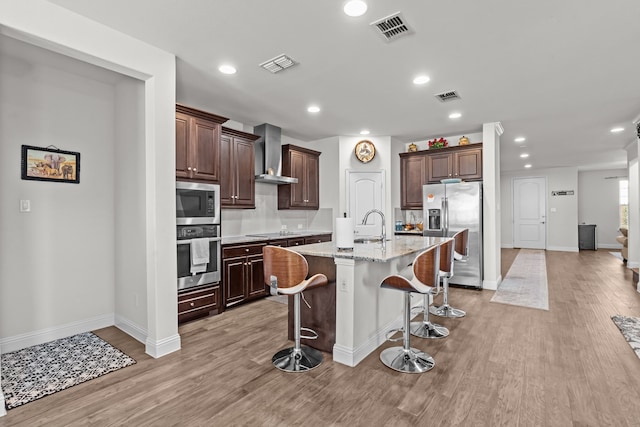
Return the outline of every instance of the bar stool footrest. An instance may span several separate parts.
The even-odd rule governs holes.
[[[300,335],[300,338],[303,339],[313,340],[318,339],[318,335],[317,332],[309,328],[303,327],[300,328],[301,333],[302,331],[307,332],[314,335]]]

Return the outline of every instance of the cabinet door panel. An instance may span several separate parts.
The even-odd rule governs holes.
[[[190,178],[190,173],[187,168],[188,167],[189,157],[188,153],[189,149],[189,134],[190,128],[189,123],[190,117],[181,113],[176,113],[176,120],[175,124],[176,136],[176,178]]]
[[[312,155],[306,155],[306,178],[307,182],[306,189],[306,201],[305,203],[308,208],[312,208],[319,209],[319,158]]]
[[[478,149],[474,150],[471,150],[455,153],[454,160],[454,164],[455,176],[464,179],[478,179],[482,178],[482,150]]]
[[[226,206],[233,205],[234,199],[234,193],[235,181],[234,179],[235,175],[232,170],[233,158],[233,141],[231,137],[224,135],[220,136],[220,151],[221,159],[223,159],[220,164],[220,200],[221,206]]]
[[[193,163],[196,167],[196,171],[192,174],[194,178],[215,182],[219,181],[220,154],[219,147],[219,126],[215,123],[199,118],[195,118],[193,122],[194,130],[194,140],[195,146],[193,152],[195,156]]]
[[[442,179],[452,178],[453,167],[452,156],[448,153],[443,153],[441,154],[432,154],[428,155],[428,163],[427,167],[428,171],[428,182],[433,183],[438,183]]]
[[[234,161],[236,168],[234,176],[236,191],[235,204],[247,207],[251,207],[255,206],[255,158],[253,142],[246,142],[241,140],[235,139],[234,148],[235,148],[234,157]]]
[[[245,283],[246,279],[245,275],[246,267],[246,257],[228,259],[223,261],[224,277],[225,289],[224,298],[226,307],[232,306],[245,300],[247,296]]]
[[[401,209],[422,209],[422,185],[427,183],[426,168],[426,160],[425,156],[401,157]]]
[[[304,202],[306,194],[305,187],[307,185],[306,180],[304,164],[305,164],[305,158],[304,154],[294,151],[290,151],[291,176],[297,178],[299,183],[291,184],[291,207],[305,207],[305,202]]]
[[[248,274],[249,272],[248,281],[248,294],[253,297],[265,295],[267,294],[265,285],[264,280],[264,270],[262,254],[254,256],[248,257]]]

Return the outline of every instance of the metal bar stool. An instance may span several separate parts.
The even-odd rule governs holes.
[[[449,330],[444,326],[431,322],[429,318],[430,297],[439,294],[440,290],[440,280],[438,280],[436,287],[430,287],[429,292],[424,293],[423,312],[423,320],[419,322],[411,322],[411,334],[423,338],[443,338],[449,336]],[[454,259],[454,240],[450,239],[440,244],[439,275],[448,275],[446,272],[451,270],[451,265]],[[422,258],[424,252],[414,259],[413,266],[414,279],[424,284],[426,280],[425,274],[429,275],[428,268],[426,268],[428,263],[422,262]]]
[[[442,317],[457,318],[463,317],[467,314],[465,311],[452,307],[448,303],[449,280],[454,274],[453,268],[454,264],[452,261],[450,268],[441,275],[443,283],[443,303],[440,307],[432,306],[429,313]],[[465,262],[468,255],[468,241],[469,229],[464,229],[453,235],[454,245],[454,252],[453,256],[455,261]]]
[[[310,339],[317,339],[317,335],[312,329],[301,327],[300,312],[300,299],[303,291],[319,286],[327,285],[328,279],[324,274],[316,274],[306,280],[308,269],[308,263],[302,255],[288,249],[275,246],[264,246],[263,251],[264,273],[264,282],[277,292],[281,294],[294,296],[294,347],[286,348],[278,352],[273,356],[272,361],[275,367],[285,372],[301,372],[310,370],[320,365],[323,359],[322,353],[318,350],[310,347],[301,345],[301,338]],[[314,335],[306,336],[301,335],[303,330]]]
[[[421,373],[431,370],[435,365],[434,359],[428,354],[410,346],[411,292],[428,293],[436,286],[439,280],[440,247],[436,245],[419,254],[414,263],[414,273],[417,269],[420,273],[420,280],[409,280],[405,277],[396,275],[387,277],[380,283],[382,288],[397,290],[404,292],[404,326],[400,329],[389,331],[386,338],[391,341],[399,341],[401,338],[395,339],[390,338],[395,332],[403,331],[403,346],[395,346],[383,350],[380,355],[381,361],[389,368],[406,373]],[[415,263],[421,264],[418,268]]]

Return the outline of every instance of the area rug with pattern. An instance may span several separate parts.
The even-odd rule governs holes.
[[[528,307],[544,310],[549,310],[545,252],[544,250],[539,250],[521,249],[503,280],[490,301],[493,302]]]
[[[621,315],[617,315],[610,317],[620,330],[624,337],[635,353],[638,358],[640,358],[640,318],[623,316]]]
[[[135,364],[136,361],[97,336],[90,331],[1,355],[1,385],[4,395],[6,408],[11,409],[117,370]]]

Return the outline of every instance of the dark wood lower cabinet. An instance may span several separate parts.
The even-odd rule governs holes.
[[[224,291],[224,307],[230,307],[248,300],[260,297],[267,295],[263,274],[264,270],[263,266],[262,249],[266,243],[253,244],[228,246],[223,247],[222,252],[223,281]]]
[[[206,285],[188,290],[178,293],[178,323],[181,323],[210,315],[211,314],[219,314],[221,306],[221,300],[220,283],[213,283],[215,284]]]

